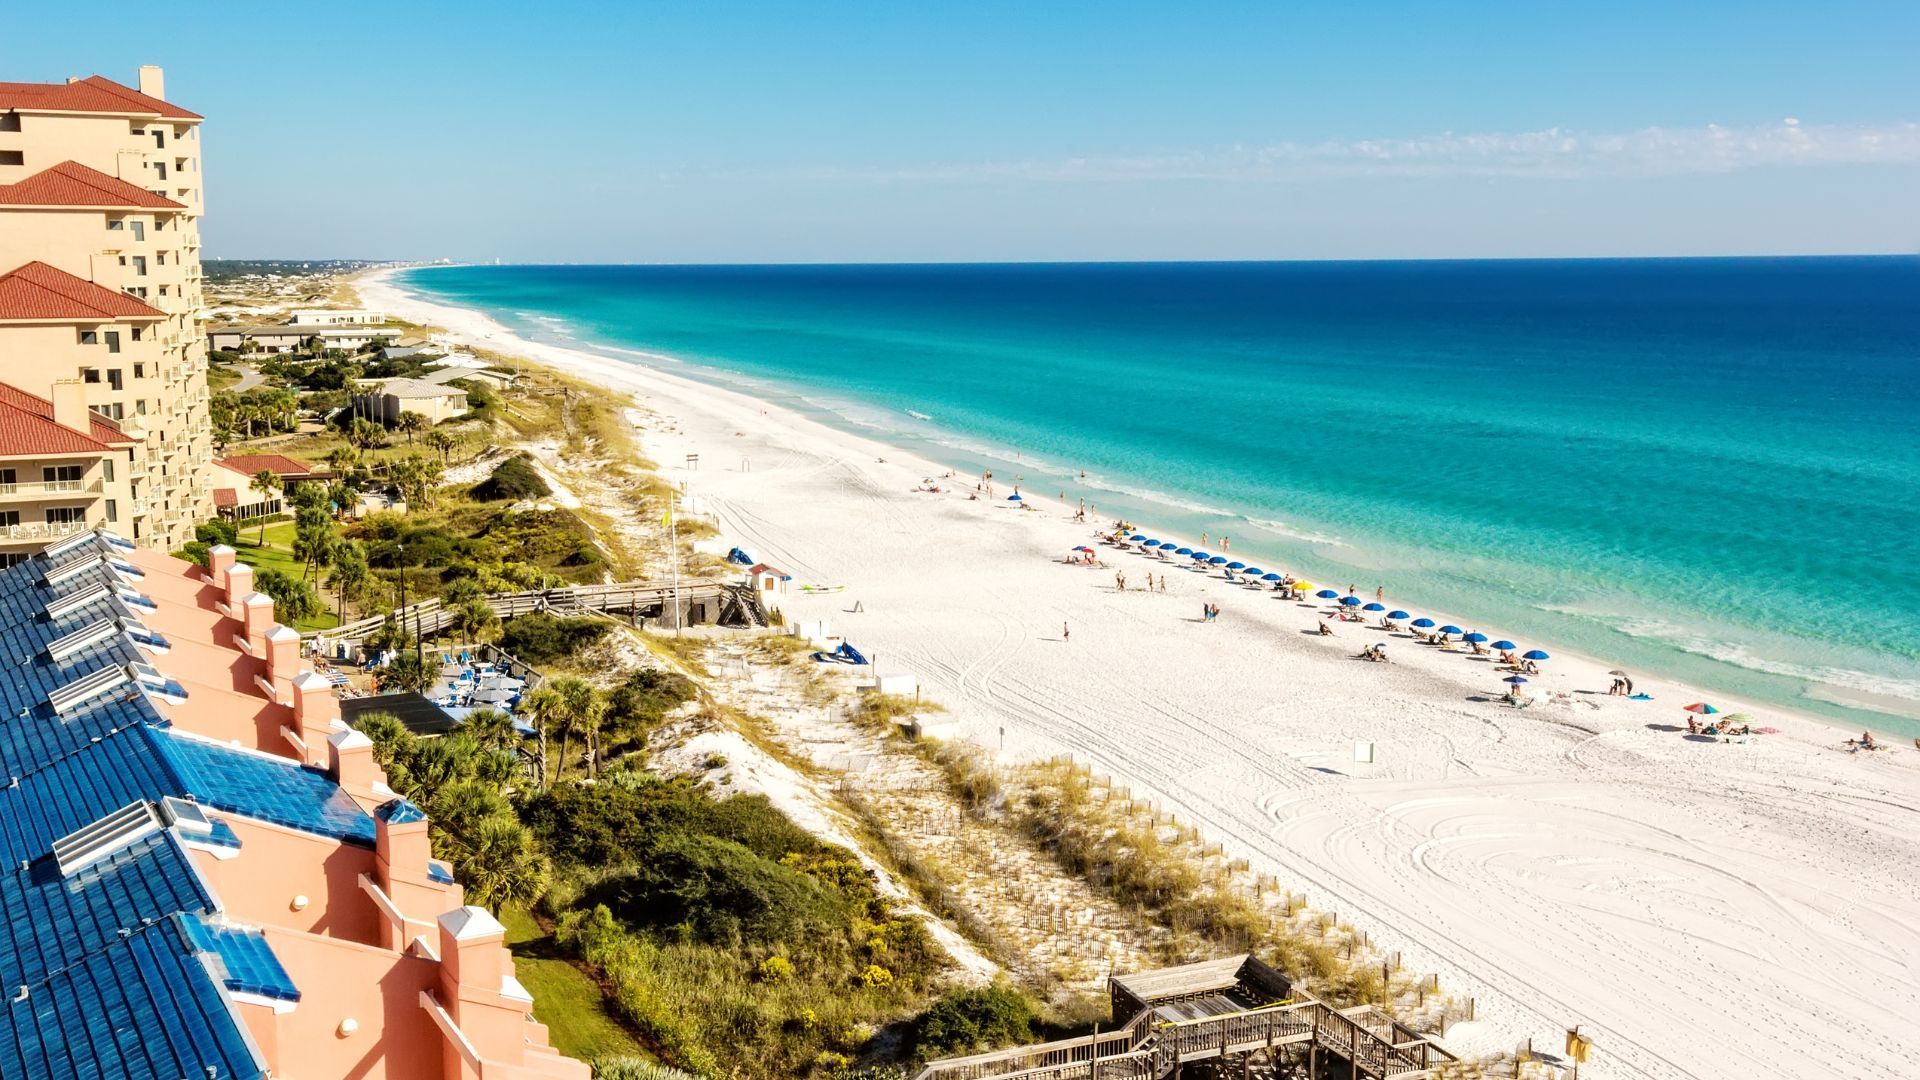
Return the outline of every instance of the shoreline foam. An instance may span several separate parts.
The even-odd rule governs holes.
[[[909,490],[946,466],[684,375],[518,338],[483,314],[407,296],[375,276],[361,291],[370,304],[449,329],[451,337],[630,388],[677,424],[639,434],[655,461],[701,452],[704,469],[664,468],[712,507],[724,536],[804,579],[845,583],[844,595],[778,598],[788,618],[829,619],[891,671],[913,672],[979,742],[1025,758],[1063,751],[1116,776],[1405,954],[1409,966],[1438,971],[1449,990],[1479,996],[1487,1049],[1584,1023],[1597,1039],[1593,1076],[1829,1076],[1836,1060],[1863,1078],[1920,1074],[1920,885],[1906,869],[1920,863],[1920,768],[1909,750],[1856,758],[1833,751],[1842,735],[1820,718],[1711,698],[1783,730],[1744,746],[1692,742],[1672,730],[1697,694],[1669,680],[1642,679],[1655,704],[1575,694],[1580,704],[1511,710],[1473,699],[1500,690],[1481,663],[1346,625],[1331,642],[1307,636],[1310,610],[1170,567],[1169,594],[1115,593],[1112,569],[1145,574],[1141,559],[1101,548],[1104,572],[1064,566],[1056,560],[1091,533],[1045,496],[1040,513]],[[1607,665],[1550,645],[1543,690],[1605,690]],[[1388,640],[1394,665],[1358,664],[1347,657],[1373,640]],[[1354,766],[1356,741],[1375,743],[1380,763]],[[1221,625],[1198,623],[1203,599],[1226,608]]]

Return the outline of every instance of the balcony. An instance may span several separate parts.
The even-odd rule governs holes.
[[[87,531],[91,526],[82,521],[69,522],[42,522],[0,526],[0,546],[12,544],[43,543]]]
[[[39,500],[57,498],[69,498],[75,495],[99,496],[103,491],[103,484],[100,479],[84,480],[8,483],[0,483],[0,501],[6,502]]]

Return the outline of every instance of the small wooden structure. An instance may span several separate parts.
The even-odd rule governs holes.
[[[1422,1080],[1456,1058],[1437,1044],[1369,1005],[1340,1011],[1298,990],[1282,973],[1254,957],[1245,954],[1109,979],[1115,1029],[1090,1036],[929,1063],[915,1080],[1080,1080],[1156,1080],[1183,1075],[1246,1078],[1257,1065],[1265,1075],[1303,1080],[1384,1080],[1389,1077]]]
[[[792,579],[791,575],[769,564],[759,562],[748,570],[749,579],[755,591],[764,594],[785,594]]]

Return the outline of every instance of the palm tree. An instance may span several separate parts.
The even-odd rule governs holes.
[[[604,721],[607,706],[604,696],[585,680],[570,675],[551,679],[545,686],[550,686],[562,701],[557,715],[561,733],[561,754],[556,766],[556,780],[562,775],[570,757],[570,738],[576,732],[583,734],[588,745],[589,770],[591,774],[593,756],[597,749],[600,728]]]
[[[549,868],[548,861],[540,852],[531,832],[508,812],[481,819],[453,856],[455,872],[465,891],[466,898],[496,911],[503,906],[526,906],[538,899],[545,889]]]
[[[270,470],[262,469],[253,474],[249,488],[254,492],[261,494],[263,503],[271,499],[282,491],[280,478]],[[266,519],[269,515],[263,511],[260,517],[260,534],[257,546],[264,548],[264,533],[266,526]]]
[[[461,723],[460,730],[470,735],[481,748],[489,750],[509,750],[517,748],[522,739],[510,715],[501,710],[489,708],[477,708],[470,712]]]
[[[397,416],[396,427],[407,435],[408,446],[412,447],[416,433],[427,429],[430,425],[427,419],[424,415],[411,411],[403,411]]]
[[[426,432],[422,439],[423,443],[440,454],[443,467],[450,466],[450,454],[458,446],[459,442],[450,432],[435,428]]]
[[[381,680],[382,690],[395,689],[404,692],[423,693],[431,686],[436,673],[428,667],[421,656],[411,651],[402,651],[392,659],[384,670]]]
[[[491,639],[500,628],[500,620],[492,607],[486,600],[476,597],[461,602],[451,613],[453,629],[467,642],[479,642]]]
[[[350,592],[357,598],[371,574],[363,543],[356,541],[347,541],[338,546],[333,555],[329,584],[336,588],[338,595],[338,617],[344,622],[344,603]]]
[[[550,732],[561,723],[561,715],[565,707],[565,699],[549,684],[544,684],[526,695],[521,704],[524,712],[529,716],[536,732],[537,746],[535,757],[536,782],[542,790],[549,785],[549,762],[548,743]]]

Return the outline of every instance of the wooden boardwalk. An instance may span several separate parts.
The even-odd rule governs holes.
[[[681,582],[641,581],[492,594],[484,598],[501,620],[538,612],[565,615],[600,613],[654,618],[669,626],[675,625],[675,606],[686,624],[721,623],[745,626],[766,626],[766,614],[753,587],[743,583],[695,578]],[[454,622],[455,615],[437,597],[384,615],[374,616],[303,635],[324,650],[340,644],[356,645],[391,619],[400,621],[409,630],[424,638],[438,633]]]
[[[1257,1062],[1266,1075],[1349,1080],[1426,1077],[1455,1058],[1436,1044],[1368,1005],[1342,1011],[1292,989],[1283,975],[1255,958],[1241,956],[1112,979],[1115,1019],[1126,1023],[1112,1032],[930,1063],[915,1080],[1156,1080],[1179,1075],[1184,1065],[1205,1063],[1217,1076],[1237,1070],[1247,1076]]]

